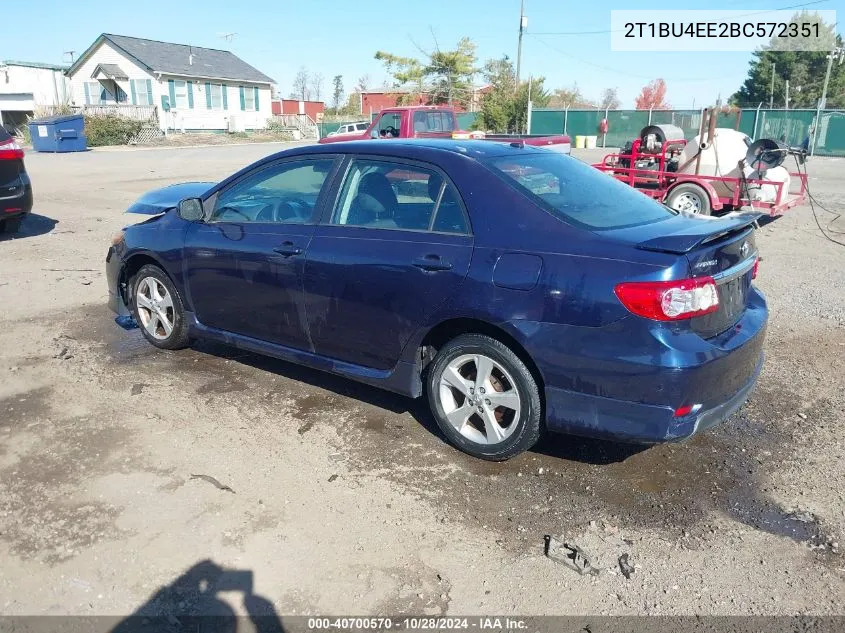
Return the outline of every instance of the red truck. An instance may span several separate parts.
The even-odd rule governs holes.
[[[320,139],[318,143],[329,143],[356,140],[406,138],[474,138],[504,142],[520,141],[526,145],[541,146],[553,151],[569,154],[572,148],[569,135],[546,136],[485,134],[480,132],[466,132],[459,129],[455,112],[452,108],[440,106],[408,106],[385,109],[381,111],[367,130],[359,135],[330,136]]]

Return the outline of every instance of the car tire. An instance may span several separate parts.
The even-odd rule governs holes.
[[[669,193],[666,199],[666,205],[673,209],[687,211],[695,214],[708,216],[711,215],[711,207],[710,198],[706,191],[701,187],[692,183],[682,183],[673,188]]]
[[[432,413],[441,431],[454,446],[475,457],[492,461],[504,461],[529,449],[539,440],[542,432],[542,406],[537,382],[525,363],[508,347],[499,340],[480,334],[466,334],[449,341],[438,352],[427,371],[427,393]],[[478,380],[479,366],[487,377],[482,381]]]
[[[2,226],[0,226],[0,233],[8,234],[12,234],[17,233],[21,226],[23,219],[22,217],[16,217],[7,219],[2,222]]]
[[[143,335],[150,343],[158,348],[172,350],[181,349],[188,346],[190,341],[188,324],[185,319],[184,309],[181,297],[172,282],[162,269],[154,265],[144,265],[133,277],[130,284],[130,309]]]

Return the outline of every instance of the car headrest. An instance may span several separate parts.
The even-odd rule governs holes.
[[[370,196],[380,203],[383,208],[385,215],[392,216],[395,211],[398,201],[396,195],[391,186],[389,181],[384,174],[377,172],[373,172],[363,176],[360,182],[357,193],[359,197],[363,194]]]

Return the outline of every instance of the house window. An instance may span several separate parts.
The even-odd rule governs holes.
[[[244,99],[244,110],[249,111],[254,111],[255,107],[254,90],[250,87],[246,87],[243,89]]]
[[[223,109],[223,86],[219,84],[210,84],[209,87],[211,108],[217,110]]]
[[[183,80],[175,80],[173,84],[174,86],[174,102],[173,107],[177,109],[187,109],[189,106],[187,82]]]
[[[148,106],[153,105],[152,95],[148,90],[148,84],[146,79],[131,79],[131,91],[135,96],[135,104],[137,105]]]
[[[99,81],[91,81],[85,83],[86,89],[86,103],[91,104],[100,105],[106,103],[108,96],[104,87]]]

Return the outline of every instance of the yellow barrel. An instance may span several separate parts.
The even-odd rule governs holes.
[[[581,149],[585,148],[586,138],[584,135],[576,135],[575,138],[575,146],[577,149]]]

